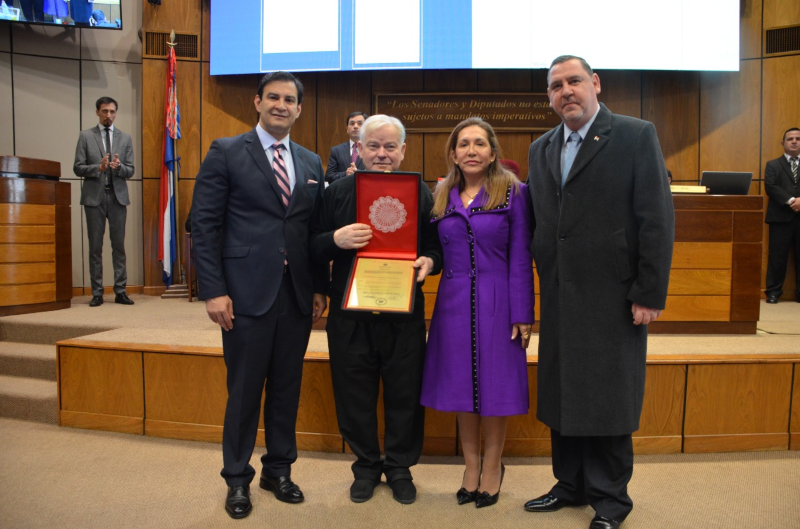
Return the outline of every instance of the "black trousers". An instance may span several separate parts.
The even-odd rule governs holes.
[[[551,430],[552,457],[553,471],[558,483],[549,491],[556,497],[580,505],[590,504],[600,516],[620,521],[624,520],[632,509],[633,503],[627,492],[627,486],[633,474],[633,451],[631,435],[575,437],[563,436],[555,430]]]
[[[800,296],[800,214],[795,214],[792,222],[775,222],[769,224],[769,248],[766,281],[766,295],[772,294],[780,296],[783,292],[782,288],[785,280],[790,249],[794,247],[795,274],[796,280],[796,294]]]
[[[382,473],[386,475],[387,481],[412,478],[409,468],[418,462],[422,450],[424,430],[424,409],[420,404],[421,384],[425,350],[425,320],[398,323],[360,322],[329,315],[327,326],[331,371],[339,428],[344,439],[358,458],[352,466],[355,479],[380,479]],[[378,436],[378,423],[377,406],[380,380],[383,382],[383,390],[385,425],[384,440],[385,459],[382,459]]]
[[[264,418],[266,453],[261,459],[264,471],[271,477],[290,475],[292,465],[297,459],[296,433],[295,429],[301,386],[303,362],[312,324],[312,316],[301,314],[289,274],[283,276],[278,298],[268,312],[261,316],[248,316],[236,314],[231,331],[222,331],[224,357],[227,369],[227,385],[228,395],[223,430],[223,468],[221,474],[229,487],[250,484],[256,472],[249,463],[255,444],[262,394],[264,394]],[[236,310],[235,299],[232,307]]]

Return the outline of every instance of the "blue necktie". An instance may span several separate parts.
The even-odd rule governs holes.
[[[564,165],[562,169],[561,187],[563,188],[581,143],[582,139],[577,132],[572,132],[567,141]]]

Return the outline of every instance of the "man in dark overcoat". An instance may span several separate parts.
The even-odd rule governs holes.
[[[535,141],[530,147],[528,184],[533,204],[533,237],[532,252],[540,279],[541,309],[538,375],[538,419],[551,428],[553,472],[558,482],[548,493],[526,503],[525,509],[534,512],[554,511],[566,506],[592,505],[596,512],[590,529],[617,527],[633,508],[626,489],[633,470],[632,433],[638,429],[645,384],[647,324],[657,319],[665,305],[674,237],[674,210],[665,166],[654,126],[649,122],[613,114],[597,101],[601,82],[583,58],[564,55],[553,61],[548,76],[548,94],[551,106],[564,122]]]

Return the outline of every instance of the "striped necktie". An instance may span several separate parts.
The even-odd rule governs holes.
[[[792,176],[794,183],[797,184],[798,182],[798,157],[791,157],[790,159]]]
[[[281,191],[281,196],[284,206],[288,207],[290,196],[291,198],[291,188],[287,169],[280,151],[286,147],[281,142],[276,142],[272,147],[274,152],[272,168]]]
[[[357,144],[353,144],[352,152],[351,157],[351,163],[355,164],[357,159],[359,155],[357,147]]]

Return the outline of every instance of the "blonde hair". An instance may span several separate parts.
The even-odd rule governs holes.
[[[465,187],[465,181],[461,168],[454,163],[452,154],[455,150],[460,132],[468,127],[477,126],[483,129],[486,133],[495,159],[489,166],[484,183],[485,192],[488,197],[483,207],[489,209],[496,207],[505,201],[508,187],[512,186],[515,193],[519,191],[520,182],[514,174],[506,169],[499,163],[502,153],[497,136],[490,124],[477,117],[471,117],[459,123],[453,130],[446,143],[445,154],[448,166],[448,172],[445,178],[438,183],[434,191],[434,204],[432,212],[433,217],[441,216],[447,208],[450,191],[458,186],[459,191],[463,191]]]

